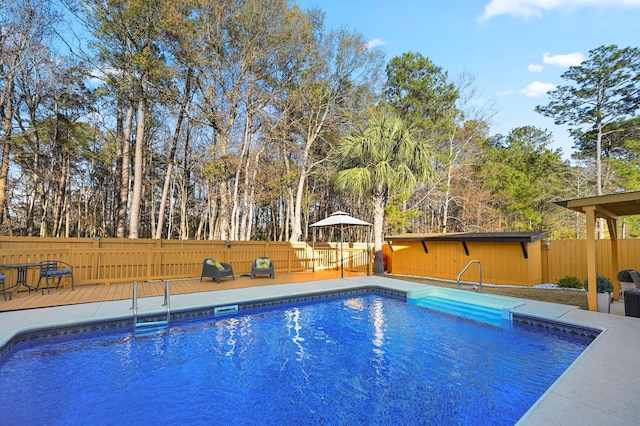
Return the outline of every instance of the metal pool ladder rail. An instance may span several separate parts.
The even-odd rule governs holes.
[[[472,287],[467,287],[467,289],[472,289],[476,291],[477,292],[482,293],[482,266],[480,261],[478,260],[471,260],[462,270],[458,275],[457,280],[457,286],[459,289],[463,289],[463,288],[460,283],[460,279],[463,274],[472,264],[477,263],[479,267],[479,282],[477,286],[476,285],[470,286]]]
[[[166,320],[154,321],[138,322],[138,303],[137,281],[133,283],[133,306],[132,304],[133,314],[134,336],[138,333],[146,332],[145,334],[156,332],[163,329],[168,329],[170,320],[170,298],[169,281],[165,280],[164,302],[162,306],[166,306]]]

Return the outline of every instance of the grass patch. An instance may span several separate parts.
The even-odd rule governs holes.
[[[558,289],[546,289],[526,287],[505,287],[483,286],[483,293],[488,294],[492,294],[525,299],[576,306],[584,310],[588,310],[588,303],[586,291],[582,291]],[[449,288],[457,288],[456,283],[432,280],[414,277],[402,277],[389,275],[388,277],[407,281],[420,283]]]

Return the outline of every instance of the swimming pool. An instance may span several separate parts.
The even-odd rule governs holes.
[[[230,424],[514,424],[592,340],[587,338],[520,325],[509,328],[495,327],[407,305],[405,301],[372,294],[314,303],[302,303],[244,313],[236,316],[173,322],[170,333],[133,340],[130,328],[71,337],[41,339],[16,345],[0,362],[0,387],[5,398],[0,417],[1,424],[78,423],[119,424],[183,423],[204,424],[219,422]]]

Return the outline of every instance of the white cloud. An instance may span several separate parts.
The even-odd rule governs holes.
[[[543,54],[543,63],[547,64],[558,65],[564,67],[576,66],[581,64],[585,59],[584,55],[580,52],[573,53],[562,55],[555,55],[551,56],[548,52]]]
[[[368,41],[367,44],[367,49],[371,49],[379,46],[383,46],[389,44],[389,42],[381,40],[381,39],[378,38]]]
[[[542,71],[544,67],[542,65],[534,64],[529,64],[527,68],[528,68],[528,71],[533,72],[540,72]]]
[[[546,83],[535,81],[528,85],[523,89],[519,91],[522,95],[523,94],[528,97],[539,97],[556,88],[556,85],[550,83]]]
[[[558,9],[573,9],[592,6],[603,7],[625,7],[627,8],[640,7],[640,0],[491,0],[484,8],[484,12],[480,18],[481,21],[485,21],[493,17],[505,14],[527,18],[541,16],[543,12]]]

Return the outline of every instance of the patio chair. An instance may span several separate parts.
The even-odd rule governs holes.
[[[50,294],[50,288],[49,279],[55,280],[56,277],[58,280],[55,289],[59,288],[62,278],[66,277],[70,277],[73,291],[74,289],[73,267],[68,263],[61,261],[53,260],[51,261],[44,261],[40,263],[40,276],[36,287],[39,289],[41,281],[44,277],[46,284],[48,293]]]
[[[233,280],[235,280],[232,265],[227,263],[220,262],[215,259],[208,258],[204,260],[203,265],[201,277],[201,282],[204,277],[215,279],[218,284],[221,278],[231,276]]]
[[[269,275],[273,279],[275,275],[274,266],[273,262],[267,257],[258,257],[253,263],[251,269],[251,280],[257,275]]]
[[[639,271],[634,270],[630,270],[629,272],[631,276],[636,288],[640,289],[640,273],[637,272]]]

